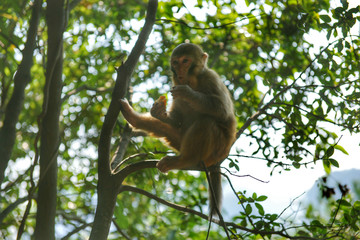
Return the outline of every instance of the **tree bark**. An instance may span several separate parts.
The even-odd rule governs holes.
[[[36,226],[34,235],[36,239],[45,239],[50,240],[55,239],[55,221],[57,193],[57,157],[60,140],[59,127],[59,119],[61,108],[62,77],[63,63],[63,59],[62,55],[63,49],[63,35],[65,19],[64,10],[64,0],[47,0],[46,18],[48,29],[48,47],[46,71],[46,81],[44,89],[44,97],[42,119],[40,129],[41,133],[40,144],[40,174],[37,204]]]
[[[14,77],[14,87],[12,95],[6,107],[3,125],[0,130],[0,186],[4,178],[4,173],[10,159],[15,141],[16,131],[16,124],[18,121],[23,105],[26,87],[31,80],[30,70],[33,64],[33,53],[36,46],[36,37],[41,11],[42,0],[35,0],[33,5],[32,14],[27,34],[27,38],[23,52],[23,56],[22,60]]]
[[[112,94],[112,99],[107,113],[105,118],[100,136],[98,152],[98,172],[99,180],[97,188],[98,192],[98,202],[92,231],[90,236],[90,240],[106,240],[108,235],[112,217],[116,202],[116,198],[123,179],[121,181],[113,175],[110,166],[110,146],[113,129],[120,111],[120,104],[119,100],[125,96],[130,80],[130,78],[134,70],[140,56],[145,49],[145,45],[154,25],[158,2],[155,0],[149,0],[145,24],[134,47],[127,60],[117,71],[117,77],[114,90]],[[117,175],[122,173],[121,170]]]

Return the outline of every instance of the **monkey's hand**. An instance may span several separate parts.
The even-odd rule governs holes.
[[[174,99],[179,98],[181,98],[185,100],[192,99],[196,92],[189,86],[187,85],[177,85],[172,88],[171,92]]]
[[[166,110],[166,100],[165,96],[160,96],[154,103],[150,111],[151,116],[160,120],[164,122],[165,122],[168,117]]]

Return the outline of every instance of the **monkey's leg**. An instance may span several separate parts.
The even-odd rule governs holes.
[[[157,165],[158,169],[163,172],[166,172],[172,169],[182,169],[200,165],[203,160],[206,166],[210,166],[223,160],[227,156],[230,147],[228,138],[229,138],[225,131],[211,118],[201,118],[193,124],[187,131],[182,140],[179,156],[165,156]],[[211,185],[211,189],[209,186],[209,201],[210,215],[215,216],[217,215],[216,207],[220,211],[221,207],[222,197],[221,175],[219,165],[216,169],[209,173],[209,181]]]
[[[157,165],[158,169],[163,172],[166,172],[173,169],[182,169],[191,167],[199,165],[200,161],[204,161],[205,163],[212,162],[216,162],[221,160],[216,152],[219,149],[218,138],[221,138],[221,134],[220,130],[216,124],[212,119],[202,118],[197,121],[195,121],[191,127],[187,131],[183,137],[181,143],[180,152],[179,156],[167,156],[162,159]]]

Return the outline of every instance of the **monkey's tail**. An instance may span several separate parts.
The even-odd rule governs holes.
[[[211,168],[211,171],[209,171],[209,179],[208,177],[209,185],[208,189],[209,195],[209,218],[218,217],[221,210],[222,200],[222,190],[221,177],[220,164],[215,165],[217,166]]]

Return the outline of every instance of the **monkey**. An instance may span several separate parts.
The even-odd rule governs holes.
[[[173,50],[170,58],[173,86],[171,90],[173,101],[168,112],[165,97],[161,96],[153,105],[148,116],[135,112],[126,99],[120,100],[122,113],[125,119],[136,129],[144,130],[152,136],[164,139],[166,144],[178,152],[177,156],[164,156],[157,164],[157,168],[164,173],[174,169],[188,169],[192,167],[201,167],[204,163],[206,167],[215,166],[209,174],[213,193],[209,189],[210,216],[217,216],[216,207],[220,210],[222,195],[220,164],[228,155],[231,147],[236,137],[236,121],[232,99],[229,91],[217,73],[213,70],[207,67],[208,54],[204,52],[200,46],[190,43],[182,43]]]

